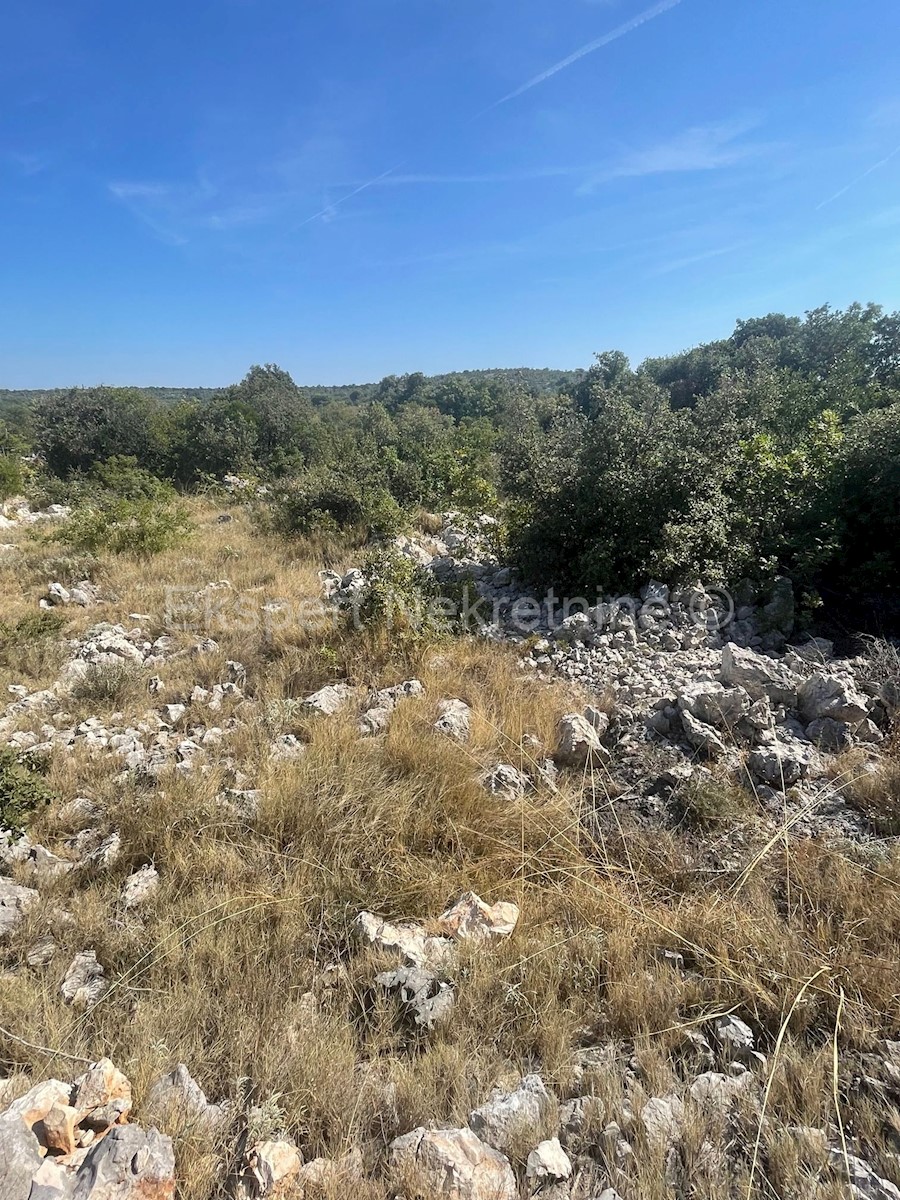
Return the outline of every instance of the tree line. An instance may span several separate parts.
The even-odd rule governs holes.
[[[40,394],[0,437],[0,476],[23,448],[22,429],[48,476],[72,488],[110,474],[110,462],[130,461],[132,488],[136,470],[185,490],[231,475],[250,474],[271,485],[277,526],[287,532],[356,528],[389,534],[412,508],[464,507],[496,510],[503,520],[509,553],[529,579],[589,592],[629,590],[648,577],[727,583],[786,574],[807,594],[887,594],[900,580],[900,314],[857,303],[841,311],[825,306],[797,318],[778,314],[738,322],[731,336],[672,356],[648,359],[634,368],[621,351],[603,352],[585,372],[471,372],[447,376],[397,375],[357,389],[302,389],[278,366],[254,366],[240,383],[212,394],[161,397],[138,389],[94,388]]]

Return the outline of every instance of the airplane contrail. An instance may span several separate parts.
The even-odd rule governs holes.
[[[297,228],[301,228],[327,215],[338,207],[364,191],[376,185],[399,170],[405,163],[401,161],[386,171],[362,184],[334,201],[318,212],[302,221]]]
[[[900,154],[900,145],[889,154],[878,162],[873,165],[833,195],[816,206],[816,212],[837,200],[873,173],[886,165]]]
[[[585,45],[566,58],[550,67],[483,110],[482,115],[520,96],[534,87],[544,82],[584,57],[618,40],[653,19],[678,5],[682,0],[661,0],[657,4],[605,35]]]
[[[603,36],[585,45],[565,59],[555,64],[514,91],[503,97],[475,115],[473,120],[514,99],[558,73],[587,55],[612,43],[680,4],[683,0],[660,0],[660,2]],[[324,217],[341,205],[396,173],[405,164],[401,162],[339,198],[300,223],[300,228]]]

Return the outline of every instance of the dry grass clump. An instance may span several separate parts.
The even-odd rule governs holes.
[[[842,789],[848,801],[865,815],[880,836],[892,838],[900,837],[900,736],[895,740],[886,754],[876,762],[852,754],[845,757],[842,770],[847,780]]]
[[[512,651],[470,640],[393,645],[389,634],[267,621],[263,606],[276,599],[294,606],[317,595],[317,565],[303,543],[290,547],[258,535],[243,512],[220,526],[214,508],[196,501],[193,515],[201,530],[187,550],[168,551],[150,563],[105,563],[103,609],[67,614],[67,637],[103,618],[161,634],[167,586],[190,594],[227,577],[194,629],[175,632],[180,645],[213,636],[219,648],[207,656],[175,658],[160,668],[166,702],[221,679],[226,658],[245,664],[247,697],[227,752],[262,795],[258,816],[247,820],[217,802],[226,770],[139,784],[118,781],[118,761],[54,755],[47,784],[61,799],[91,795],[121,837],[121,856],[110,869],[75,870],[49,885],[4,953],[0,987],[0,1064],[39,1077],[73,1073],[66,1056],[111,1057],[136,1085],[137,1115],[151,1080],[183,1060],[211,1099],[231,1101],[230,1125],[218,1136],[174,1128],[183,1200],[212,1198],[241,1138],[261,1126],[290,1133],[309,1157],[361,1150],[366,1182],[351,1185],[362,1200],[383,1200],[396,1193],[380,1170],[389,1139],[420,1124],[461,1124],[497,1083],[514,1086],[521,1073],[537,1069],[560,1096],[593,1094],[600,1122],[627,1125],[636,1099],[684,1086],[699,1068],[687,1035],[724,1011],[741,1015],[757,1029],[772,1079],[760,1161],[751,1166],[759,1121],[740,1111],[727,1131],[696,1113],[688,1123],[679,1186],[714,1195],[806,1195],[816,1172],[776,1130],[788,1124],[826,1126],[835,1120],[829,1046],[838,1030],[842,1064],[837,1086],[844,1124],[879,1156],[887,1143],[884,1110],[855,1088],[853,1063],[900,1027],[900,856],[854,857],[819,842],[781,842],[763,854],[772,833],[712,794],[693,807],[697,826],[744,830],[744,873],[709,874],[698,861],[695,830],[646,831],[609,803],[602,823],[595,812],[614,791],[612,778],[563,773],[554,787],[536,769],[554,746],[558,718],[578,702],[568,687],[523,677]],[[351,926],[360,909],[428,923],[470,888],[489,901],[514,900],[522,909],[515,935],[488,947],[463,946],[453,977],[458,1002],[448,1024],[427,1036],[411,1028],[373,979],[390,962],[355,942]],[[366,691],[413,676],[423,679],[427,695],[398,706],[386,736],[361,739],[352,707],[338,717],[314,720],[283,705],[337,678]],[[82,1014],[63,1004],[58,985],[74,953],[93,947],[112,985],[98,1006]],[[631,1195],[661,1199],[666,1193],[659,1155],[637,1136]],[[437,702],[460,697],[473,707],[470,741],[460,744],[433,731]],[[139,912],[124,911],[119,894],[126,875],[148,861],[160,871],[160,890]],[[520,798],[488,794],[478,776],[499,760],[520,767],[535,785]],[[55,803],[35,826],[34,836],[61,853],[71,832]],[[268,745],[287,723],[308,746],[297,763],[271,761]],[[25,573],[15,586],[8,571],[3,579],[21,611],[32,611],[46,579]],[[89,699],[123,705],[130,720],[147,708],[149,697],[126,690]],[[28,950],[49,932],[58,948],[46,967],[28,966]],[[711,1143],[746,1147],[726,1164],[708,1149]],[[596,1178],[580,1185],[586,1198],[606,1186],[600,1158]],[[663,949],[683,955],[683,972],[662,957]]]

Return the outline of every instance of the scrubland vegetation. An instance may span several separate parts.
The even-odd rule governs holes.
[[[616,693],[521,669],[522,646],[386,625],[373,588],[367,620],[355,630],[329,609],[305,623],[278,619],[321,597],[323,567],[344,575],[400,532],[426,541],[442,507],[495,514],[497,551],[531,580],[595,593],[636,588],[653,574],[672,582],[792,579],[809,629],[822,613],[858,629],[862,610],[889,619],[900,553],[900,318],[859,308],[741,322],[731,338],[632,369],[622,355],[604,354],[582,378],[516,380],[504,375],[389,379],[363,394],[311,397],[275,367],[254,368],[240,385],[196,400],[101,388],[41,397],[4,445],[6,492],[31,488],[32,506],[72,505],[68,519],[3,531],[12,541],[1,562],[0,694],[57,689],[55,703],[9,711],[0,758],[0,825],[54,851],[62,869],[19,858],[4,873],[41,892],[0,950],[0,1087],[7,1101],[46,1077],[66,1078],[107,1056],[132,1080],[137,1122],[154,1079],[184,1062],[211,1100],[228,1104],[221,1124],[160,1120],[175,1146],[179,1198],[224,1197],[249,1145],[279,1137],[337,1165],[331,1176],[268,1195],[377,1199],[445,1196],[390,1168],[386,1147],[417,1126],[460,1128],[491,1093],[534,1071],[562,1103],[583,1097],[582,1121],[561,1133],[577,1171],[544,1194],[591,1200],[613,1186],[625,1197],[846,1197],[849,1187],[832,1151],[866,1158],[886,1189],[900,1184],[900,1064],[894,1055],[900,1021],[900,744],[890,730],[876,752],[856,747],[835,758],[829,784],[872,824],[869,841],[797,836],[746,786],[717,764],[674,790],[675,821],[650,821],[633,780],[664,776],[652,737],[635,751],[550,770],[561,718],[590,704],[616,727]],[[374,977],[397,962],[354,932],[360,911],[426,927],[468,891],[521,909],[511,937],[459,943],[451,1016],[432,1030],[420,1029]],[[215,724],[224,738],[191,770],[131,771],[106,743],[28,752],[54,726],[136,727],[164,703],[177,739]],[[134,644],[171,638],[152,665],[90,668],[60,691],[65,665],[99,620],[132,632]],[[380,737],[360,737],[358,703],[325,718],[301,702],[326,684],[346,684],[357,698],[414,677],[425,690],[397,707]],[[638,1119],[647,1100],[681,1094],[702,1071],[736,1080],[746,1067],[753,1084],[727,1103],[688,1103],[670,1139]],[[59,993],[66,966],[89,946],[105,969],[107,987],[93,1005],[77,1008]],[[561,1132],[556,1111],[505,1149],[523,1195],[542,1194],[525,1169],[537,1141]],[[721,1016],[739,1016],[756,1034],[756,1058],[727,1062],[709,1031]],[[50,581],[94,583],[101,603],[37,609]],[[434,730],[440,700],[461,698],[472,711],[467,741]],[[886,700],[900,684],[896,650],[880,641],[871,671]],[[151,863],[159,886],[139,908],[123,903],[123,883]],[[190,629],[170,619],[172,594],[206,597],[219,588]],[[515,766],[528,786],[492,792],[483,779],[499,763]],[[240,688],[213,719],[204,706],[238,663]],[[119,835],[114,857],[83,856],[91,835]],[[411,565],[392,559],[392,585],[420,586]],[[619,1162],[607,1131],[615,1122],[632,1152]],[[233,620],[232,603],[250,597],[250,619]],[[251,809],[226,800],[253,791]]]

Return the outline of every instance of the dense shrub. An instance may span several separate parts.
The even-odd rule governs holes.
[[[30,644],[48,638],[56,637],[65,624],[65,619],[60,613],[44,610],[28,614],[13,623],[0,619],[0,655],[9,648]]]
[[[71,695],[76,700],[86,702],[90,705],[111,705],[118,708],[135,699],[135,695],[141,691],[141,671],[132,664],[125,662],[113,662],[111,663],[91,663],[71,687]]]
[[[402,524],[402,512],[396,500],[382,487],[367,487],[348,477],[335,472],[313,474],[293,480],[276,491],[273,499],[271,521],[274,531],[286,536],[339,533],[352,533],[364,540],[390,537],[398,532]]]
[[[21,834],[35,810],[51,802],[52,794],[35,768],[24,761],[10,748],[1,748],[0,753],[0,828]]]
[[[131,499],[114,497],[87,504],[75,510],[56,535],[76,551],[94,554],[104,552],[127,554],[144,560],[176,546],[190,534],[192,527],[186,511],[179,504],[151,498]]]

